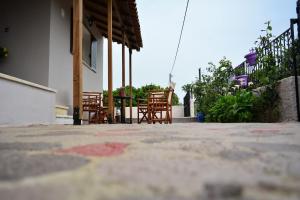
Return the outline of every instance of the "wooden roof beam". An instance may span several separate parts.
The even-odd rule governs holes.
[[[119,44],[122,43],[122,35],[119,31],[119,33],[113,33],[113,40]],[[107,38],[107,32],[106,34],[105,30],[103,26],[99,26],[97,23],[97,28],[98,28],[102,35],[103,36]],[[134,41],[129,38],[129,40],[133,45],[134,43]],[[128,45],[125,41],[126,45],[127,47]],[[135,48],[136,46],[134,45],[133,47]]]
[[[113,6],[115,10],[116,15],[122,27],[121,28],[124,35],[124,40],[130,45],[128,45],[130,49],[131,44],[128,39],[126,30],[125,29],[126,26],[121,16],[119,8],[117,2],[116,4],[116,0],[113,1]]]
[[[89,15],[90,15],[95,18],[95,20],[102,23],[106,26],[107,20],[106,16],[101,14],[98,14],[97,12],[89,10],[90,9],[86,9],[86,13]],[[114,20],[113,23],[113,28],[116,29],[122,29],[122,25],[116,20]],[[126,24],[124,29],[125,31],[131,33],[129,34],[134,34],[134,31],[131,29],[125,28],[128,27]]]

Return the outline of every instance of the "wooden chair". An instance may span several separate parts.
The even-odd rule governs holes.
[[[149,123],[150,116],[148,110],[148,98],[146,99],[137,99],[137,116],[138,122],[139,124],[145,121]],[[164,96],[164,91],[150,91],[148,95],[148,97],[160,97]],[[156,114],[155,116],[157,116]]]
[[[147,121],[148,123],[148,108],[147,99],[138,99],[137,102],[137,114],[138,124],[142,123],[143,121]]]
[[[107,113],[105,109],[102,105],[102,100],[101,95],[103,94],[96,92],[83,92],[83,111],[89,112],[88,113],[88,119],[89,123],[105,123],[107,119]]]
[[[148,116],[148,123],[153,123],[157,122],[162,123],[162,122],[167,123],[172,123],[172,98],[174,91],[171,87],[169,89],[162,93],[163,92],[155,93],[151,93],[148,98],[147,104]]]

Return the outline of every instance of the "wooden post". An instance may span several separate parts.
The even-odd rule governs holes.
[[[133,98],[132,94],[133,96],[132,91],[132,49],[129,49],[129,79],[130,95],[130,125],[132,122],[132,106]]]
[[[112,94],[113,88],[113,77],[112,70],[113,72],[112,59],[112,1],[114,0],[107,0],[107,14],[108,12],[107,20],[108,46],[108,122],[111,123],[112,123],[114,118],[114,115],[113,110],[114,112],[113,105],[113,92]]]
[[[125,33],[126,32],[122,31],[122,86],[123,94],[125,94],[125,88],[126,84],[125,79]],[[121,100],[122,102],[122,104],[121,109],[122,109],[121,113],[123,113],[124,117],[124,121],[127,121],[126,120],[126,100],[125,99]],[[126,122],[124,122],[122,122],[124,123]]]
[[[73,115],[74,125],[81,125],[82,115],[82,61],[82,31],[83,9],[83,0],[73,0],[73,54]]]
[[[124,87],[126,86],[125,83],[126,85],[125,78],[125,34],[123,30],[122,35],[122,87],[126,88]]]

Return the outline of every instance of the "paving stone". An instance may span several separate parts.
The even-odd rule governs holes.
[[[197,138],[193,138],[179,137],[166,136],[162,137],[156,138],[145,139],[141,141],[144,143],[152,144],[156,143],[171,142],[190,141],[194,141],[199,139]]]
[[[53,136],[57,137],[62,136],[74,136],[79,135],[77,136],[84,135],[92,135],[94,134],[90,133],[79,131],[53,131],[55,132],[50,132],[42,134],[31,134],[19,135],[16,137],[49,137]]]
[[[261,189],[265,190],[269,192],[278,192],[288,194],[294,194],[300,197],[300,193],[299,186],[292,184],[291,185],[275,183],[270,182],[260,181],[257,186]]]
[[[87,159],[81,157],[77,157],[69,155],[51,155],[45,154],[29,155],[25,153],[16,151],[12,151],[2,150],[0,156],[0,181],[4,181],[17,180],[28,177],[35,176],[43,175],[51,173],[56,172],[75,169],[88,163]]]
[[[221,152],[220,153],[219,155],[223,158],[229,160],[235,161],[246,160],[253,158],[257,156],[257,154],[252,152],[248,152],[241,150],[225,150]]]
[[[274,143],[267,143],[249,142],[237,142],[236,145],[238,145],[250,148],[257,151],[263,151],[282,152],[294,152],[299,153],[300,151],[300,145],[292,144]]]
[[[261,132],[263,133],[257,132],[253,132],[248,134],[242,133],[232,133],[231,136],[237,136],[246,137],[250,137],[254,138],[252,137],[258,138],[263,137],[261,138],[268,137],[277,137],[290,135],[294,135],[294,133],[286,132],[277,133],[271,132]]]
[[[300,159],[298,160],[290,161],[287,166],[287,173],[291,176],[295,178],[300,179]]]
[[[57,152],[62,153],[78,154],[80,155],[87,156],[106,157],[116,156],[121,154],[124,153],[125,148],[129,145],[128,144],[120,143],[106,143],[104,144],[91,144],[80,146],[70,147],[72,148],[58,150]]]
[[[229,199],[242,197],[243,193],[243,189],[242,185],[235,183],[208,183],[203,187],[205,188],[204,192],[204,196],[208,199],[214,200],[215,199]]]
[[[0,188],[0,194],[1,200],[54,200],[59,199],[65,200],[66,198],[67,200],[70,195],[69,193],[73,191],[68,191],[68,189],[66,186],[62,187],[44,186],[38,185],[36,186],[22,186],[17,188],[19,189],[9,188]]]
[[[299,200],[300,180],[299,176],[300,150],[300,123],[265,124],[245,123],[232,124],[204,123],[176,124],[169,125],[161,124],[102,125],[80,126],[44,126],[5,128],[1,128],[0,141],[0,200],[41,200],[63,199],[72,200],[187,200],[262,200],[268,199],[277,200]],[[91,156],[90,152],[99,155],[88,158],[80,156]],[[123,144],[111,146],[102,144]],[[65,150],[65,152],[56,153],[60,150]],[[90,162],[86,167],[81,167]],[[57,176],[53,175],[62,172]]]
[[[34,151],[45,150],[59,148],[61,147],[61,144],[57,143],[48,143],[42,142],[30,143],[15,142],[11,143],[0,143],[0,150],[11,150],[28,151]]]

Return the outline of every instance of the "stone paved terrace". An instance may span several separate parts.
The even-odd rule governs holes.
[[[38,126],[7,128],[0,128],[0,200],[69,200],[124,200],[219,200],[223,199],[256,200],[276,199],[280,200],[291,199],[300,199],[300,123],[262,124],[216,124],[182,123],[184,124],[162,125],[97,125],[76,127],[72,126]]]

